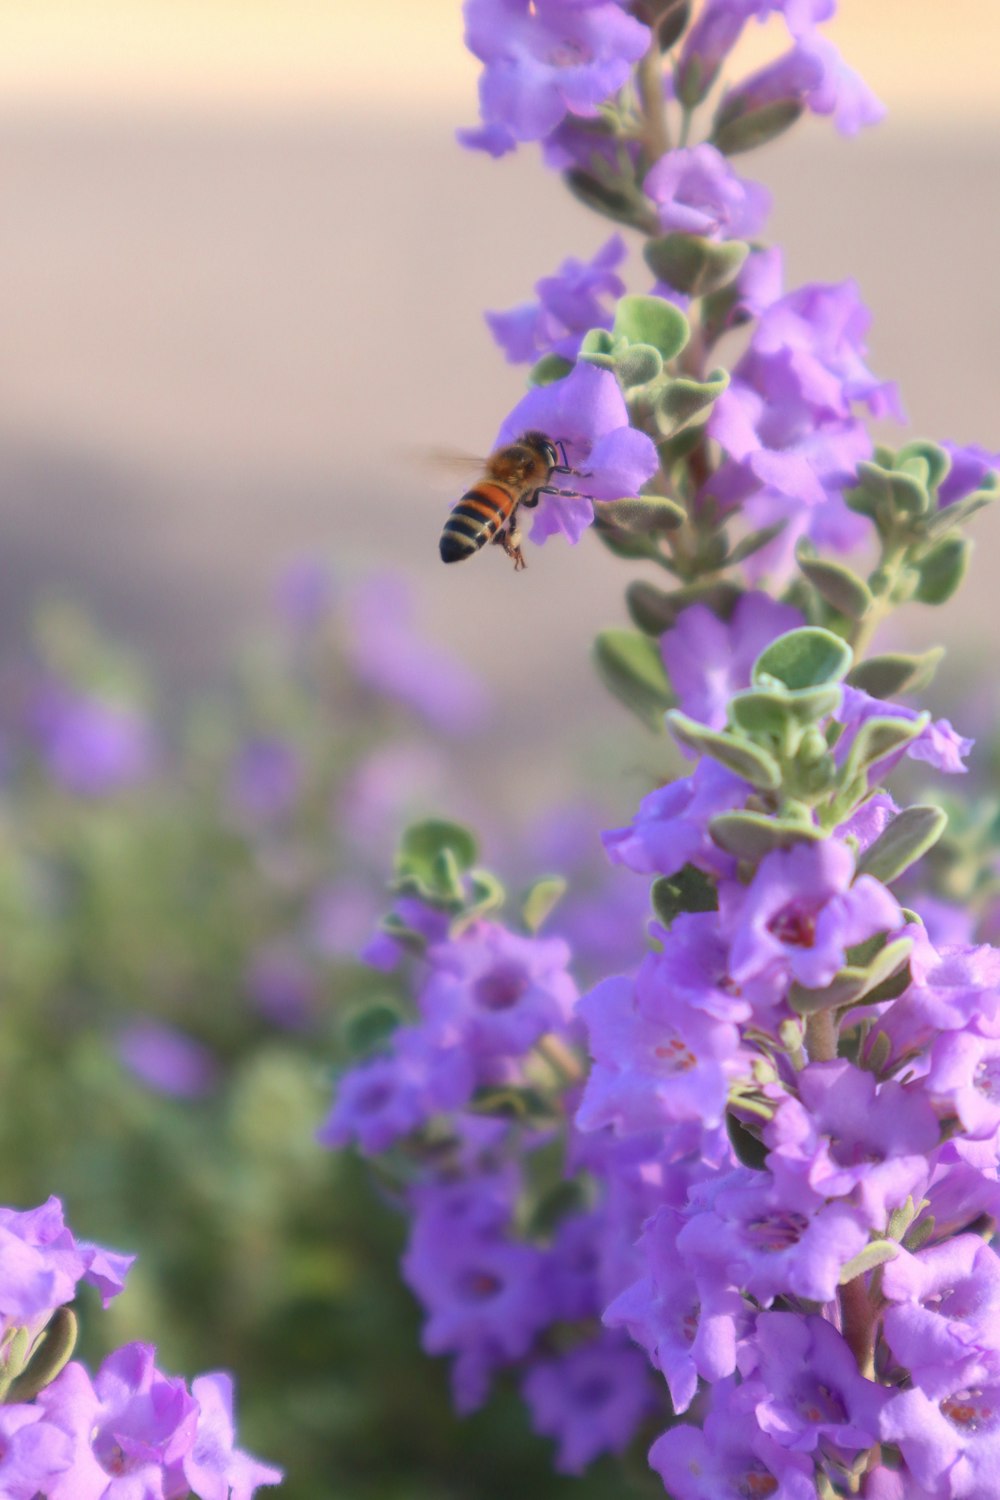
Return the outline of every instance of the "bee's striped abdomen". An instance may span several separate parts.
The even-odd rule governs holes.
[[[507,521],[513,509],[513,495],[503,486],[495,483],[483,482],[466,492],[452,511],[444,527],[440,541],[440,553],[442,560],[448,563],[464,559],[490,541]]]

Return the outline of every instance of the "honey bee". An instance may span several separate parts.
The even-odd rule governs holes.
[[[486,459],[482,476],[461,498],[451,512],[440,537],[440,556],[445,563],[453,563],[469,557],[488,542],[501,546],[514,563],[515,572],[527,566],[521,550],[521,534],[517,526],[517,514],[520,507],[533,509],[543,494],[575,496],[578,491],[558,489],[549,483],[554,474],[581,474],[566,463],[565,444],[537,431],[528,431],[513,443],[498,448]]]

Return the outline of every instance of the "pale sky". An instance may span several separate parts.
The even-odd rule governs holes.
[[[416,111],[472,122],[476,65],[461,47],[460,0],[0,0],[0,110],[58,108],[250,111],[324,110],[340,113]],[[840,16],[827,31],[902,123],[908,120],[948,123],[1000,118],[1000,0],[841,0]]]

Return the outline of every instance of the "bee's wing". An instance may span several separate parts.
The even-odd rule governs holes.
[[[460,474],[465,473],[472,475],[483,470],[488,460],[483,456],[470,454],[460,450],[448,448],[433,448],[424,450],[420,456],[423,465],[440,473]]]

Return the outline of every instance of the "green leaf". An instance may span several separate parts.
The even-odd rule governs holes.
[[[669,438],[707,411],[729,384],[729,376],[725,370],[717,369],[712,371],[706,381],[700,382],[686,378],[671,380],[663,389],[656,402],[655,417],[658,429],[665,438]]]
[[[550,1236],[565,1218],[586,1208],[588,1200],[584,1186],[578,1179],[566,1179],[556,1183],[541,1197],[528,1217],[527,1231],[530,1238]]]
[[[701,871],[690,865],[686,865],[674,875],[661,877],[653,882],[650,892],[651,903],[656,916],[665,927],[669,927],[679,913],[704,912],[717,909],[717,893],[709,878]]]
[[[823,599],[842,615],[854,620],[859,620],[867,613],[874,601],[872,593],[865,582],[849,568],[839,562],[807,556],[800,547],[796,555],[799,568]]]
[[[550,385],[562,379],[571,372],[574,367],[573,362],[551,352],[543,356],[538,360],[529,373],[527,382],[530,387],[538,387]]]
[[[819,989],[809,989],[794,982],[789,993],[789,1003],[800,1014],[806,1015],[835,1007],[855,1004],[874,992],[899,971],[905,968],[913,949],[913,939],[901,938],[885,945],[866,965],[847,965],[839,971],[829,985]]]
[[[449,905],[461,905],[463,901],[461,878],[474,862],[477,850],[475,838],[469,830],[460,825],[443,820],[430,819],[411,826],[404,832],[396,858],[394,888],[413,892],[433,901]]]
[[[853,661],[850,647],[837,636],[819,627],[803,627],[784,634],[771,643],[758,657],[752,669],[752,680],[755,685],[767,686],[763,679],[772,677],[792,689],[807,688],[838,681],[847,673]]]
[[[686,345],[691,334],[686,317],[672,304],[661,298],[650,296],[631,294],[621,298],[616,307],[613,333],[616,338],[624,338],[631,344],[650,344],[658,350],[665,364],[677,356]]]
[[[869,718],[862,723],[851,746],[842,775],[842,785],[846,786],[858,775],[897,750],[907,745],[924,731],[930,719],[930,714],[926,712],[913,719],[891,716]]]
[[[841,1285],[845,1285],[862,1275],[864,1275],[896,1258],[900,1251],[900,1245],[892,1240],[876,1240],[871,1242],[842,1268],[839,1279]]]
[[[4,1400],[21,1404],[31,1402],[36,1395],[53,1381],[72,1356],[77,1338],[77,1319],[70,1306],[60,1306],[50,1319],[34,1351],[27,1367],[12,1384]]]
[[[740,1163],[753,1170],[761,1170],[765,1168],[768,1149],[761,1139],[756,1135],[730,1111],[726,1112],[726,1126],[731,1145]]]
[[[667,592],[643,580],[638,580],[627,586],[626,603],[634,623],[646,633],[658,637],[674,626],[681,612],[695,603],[702,603],[720,618],[726,618],[742,593],[736,585],[724,581],[711,584]]]
[[[858,873],[872,875],[886,885],[899,877],[937,842],[945,831],[948,821],[947,814],[939,807],[918,804],[909,807],[900,812],[867,849],[858,864]]]
[[[857,468],[858,484],[845,493],[845,499],[851,508],[872,518],[883,533],[893,530],[900,522],[907,524],[925,515],[931,507],[932,502],[927,487],[911,474],[890,471],[870,462],[861,462]]]
[[[561,899],[567,888],[567,880],[561,876],[550,876],[538,879],[529,888],[522,901],[522,916],[525,925],[531,933],[536,933],[541,927],[550,913]]]
[[[823,839],[823,831],[815,825],[787,819],[782,819],[751,811],[733,811],[716,815],[709,823],[709,831],[716,845],[739,858],[756,862],[774,850],[790,848],[799,843]]]
[[[647,636],[623,629],[609,629],[600,633],[595,641],[594,658],[599,673],[606,686],[650,728],[659,730],[664,712],[673,700],[658,648]]]
[[[942,508],[926,522],[925,533],[928,537],[937,536],[961,526],[981,509],[995,501],[1000,493],[1000,478],[993,471],[982,483],[979,489],[962,499]]]
[[[921,691],[928,686],[944,654],[944,647],[935,647],[920,655],[893,653],[872,657],[855,665],[848,675],[846,682],[879,699],[888,699],[904,693]]]
[[[936,491],[951,469],[951,460],[946,450],[934,443],[926,440],[916,440],[902,447],[895,456],[893,467],[921,479],[927,490]]]
[[[389,1001],[379,1001],[364,1006],[348,1014],[344,1020],[343,1029],[345,1047],[352,1058],[365,1058],[381,1050],[395,1031],[402,1023],[403,1018],[398,1009]]]
[[[788,523],[786,518],[749,532],[736,543],[728,553],[726,559],[727,566],[735,566],[761,550],[785,530]]]
[[[738,114],[734,108],[727,111],[725,116],[717,116],[709,142],[725,155],[730,156],[754,149],[771,141],[787,131],[801,116],[804,107],[796,100],[781,100]]]
[[[733,696],[729,705],[729,714],[732,721],[748,734],[784,735],[787,724],[808,725],[836,712],[842,702],[842,691],[837,683],[814,688],[782,692],[751,689]]]
[[[610,185],[591,173],[581,168],[572,168],[563,173],[563,181],[574,196],[588,207],[615,221],[655,233],[658,226],[649,205],[636,191],[626,186]]]
[[[684,294],[696,298],[718,291],[732,282],[739,273],[750,251],[750,245],[738,240],[714,241],[700,236],[678,232],[649,240],[643,250],[644,259],[657,278]]]
[[[673,0],[673,2],[656,23],[656,34],[660,51],[665,54],[671,50],[684,33],[690,20],[691,9],[690,0]]]
[[[605,355],[613,359],[620,342],[614,338],[609,330],[602,328],[594,328],[589,330],[584,334],[580,347],[579,355]]]
[[[652,494],[613,501],[595,501],[595,514],[599,514],[602,519],[621,529],[651,534],[662,533],[677,529],[686,520],[686,512],[682,506],[672,499]]]
[[[502,907],[506,899],[506,891],[501,881],[490,871],[483,869],[474,869],[468,873],[469,895],[463,910],[451,925],[451,936],[457,937],[472,924],[490,912]]]
[[[663,360],[658,350],[651,344],[632,344],[615,359],[615,373],[623,388],[628,389],[644,385],[655,379],[661,374],[663,367]]]
[[[915,593],[916,599],[923,603],[933,605],[944,603],[955,593],[967,570],[972,544],[970,540],[957,536],[950,536],[941,541],[913,565],[919,577]]]
[[[775,790],[781,785],[781,769],[774,757],[751,742],[726,733],[713,730],[673,708],[666,715],[667,724],[676,739],[682,744],[712,758],[752,785],[763,790]]]

